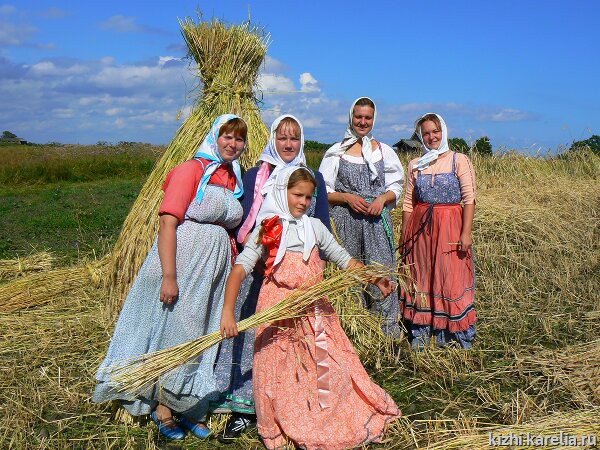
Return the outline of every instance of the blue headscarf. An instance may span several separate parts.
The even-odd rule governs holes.
[[[202,158],[211,161],[205,168],[203,175],[199,184],[196,196],[196,201],[201,204],[205,190],[210,178],[220,165],[225,163],[218,150],[217,144],[220,128],[226,123],[233,119],[242,119],[236,115],[230,114],[225,114],[218,117],[213,123],[209,132],[201,144],[193,158]],[[235,198],[241,197],[243,193],[243,189],[241,169],[238,159],[231,162],[236,179],[236,185],[234,191]]]

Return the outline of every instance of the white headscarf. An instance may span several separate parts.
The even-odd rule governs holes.
[[[271,127],[269,140],[258,160],[266,162],[276,166],[270,174],[268,180],[261,188],[262,195],[265,195],[271,188],[273,181],[281,169],[292,166],[306,165],[306,161],[304,153],[304,136],[303,127],[300,121],[292,115],[288,114],[284,114],[276,118]],[[285,162],[278,153],[276,147],[276,132],[281,121],[286,118],[290,118],[297,122],[300,129],[300,150],[294,159],[289,162]]]
[[[316,243],[314,230],[310,218],[305,214],[300,218],[296,218],[290,213],[287,196],[287,191],[289,179],[292,173],[297,170],[307,170],[306,168],[295,166],[288,166],[280,170],[277,175],[272,186],[272,189],[268,192],[258,215],[256,223],[260,224],[263,220],[278,215],[283,228],[282,231],[281,242],[274,261],[273,268],[282,260],[287,248],[287,235],[290,222],[295,222],[299,240],[304,243],[303,256],[303,260],[307,261],[313,248]]]
[[[354,101],[350,109],[348,125],[344,135],[344,139],[340,145],[330,148],[325,154],[323,159],[330,157],[338,157],[344,154],[348,148],[361,139],[362,139],[362,155],[365,162],[369,168],[371,181],[373,181],[379,176],[373,160],[372,139],[373,140],[372,130],[365,136],[361,138],[356,132],[353,125],[353,119],[354,109],[358,101],[362,99],[367,99],[374,103],[369,97],[360,97]],[[374,111],[373,126],[375,125],[376,115],[376,107]],[[337,165],[333,170],[337,175]]]
[[[439,115],[435,113],[426,113],[417,120],[417,122],[427,115],[432,114],[436,116],[441,123],[442,139],[438,149],[431,149],[427,147],[423,139],[421,131],[421,126],[418,127],[417,132],[418,136],[424,147],[424,155],[416,162],[416,170],[422,170],[426,168],[442,154],[449,150],[447,130],[447,127],[443,118]]]
[[[246,237],[255,226],[257,215],[264,200],[264,196],[272,187],[275,178],[281,169],[286,167],[304,165],[306,164],[304,152],[304,135],[302,125],[298,119],[291,115],[286,114],[280,116],[272,123],[269,140],[258,160],[262,162],[256,176],[254,188],[252,204],[247,217],[238,232],[237,239],[239,243],[243,243]],[[277,151],[276,146],[276,132],[281,122],[284,118],[291,118],[298,124],[300,131],[300,150],[294,159],[288,163],[283,160]],[[270,164],[276,166],[271,172]]]
[[[193,158],[202,158],[211,161],[205,168],[200,182],[198,186],[196,197],[196,202],[201,203],[207,185],[211,176],[224,161],[218,150],[217,144],[220,128],[226,123],[233,119],[244,119],[232,114],[225,114],[218,117],[213,123],[209,132],[201,144]],[[236,184],[234,192],[234,196],[237,198],[241,197],[243,193],[243,185],[242,181],[241,168],[238,159],[231,162],[236,179]]]

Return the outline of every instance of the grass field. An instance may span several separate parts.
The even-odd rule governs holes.
[[[577,435],[600,435],[600,324],[599,263],[600,158],[586,151],[556,158],[532,158],[511,154],[500,157],[472,158],[477,172],[478,197],[474,229],[478,274],[477,282],[478,340],[472,352],[430,349],[414,354],[404,343],[396,355],[387,356],[368,368],[375,380],[391,393],[406,416],[394,425],[387,442],[372,448],[434,448],[439,449],[488,448],[488,432],[554,434],[562,431]],[[154,449],[220,448],[215,439],[203,443],[189,436],[182,444],[167,443],[157,437],[155,425],[135,426],[112,420],[110,406],[90,403],[94,372],[104,354],[112,330],[102,319],[106,295],[100,283],[92,284],[44,306],[0,315],[0,448],[65,449],[111,448]],[[47,249],[56,256],[55,265],[69,265],[103,255],[115,240],[122,221],[161,148],[122,149],[90,147],[56,148],[28,148],[25,156],[0,148],[0,234],[0,258],[11,259]],[[229,448],[262,448],[254,431]],[[308,157],[313,166],[319,157],[315,154]]]

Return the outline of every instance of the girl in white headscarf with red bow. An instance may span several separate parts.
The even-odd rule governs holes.
[[[258,430],[267,449],[283,448],[289,440],[297,447],[309,450],[354,448],[373,442],[380,442],[388,423],[399,415],[399,410],[391,397],[371,380],[340,324],[339,318],[327,298],[316,300],[305,316],[276,322],[256,329],[253,378]],[[322,281],[324,264],[319,251],[328,259],[344,268],[363,265],[348,254],[319,220],[306,215],[316,184],[313,176],[306,168],[288,167],[278,173],[256,219],[261,225],[251,235],[244,250],[239,256],[227,283],[221,330],[226,337],[238,334],[233,308],[242,281],[260,259],[266,260],[266,276],[260,291],[256,311],[260,312],[276,304],[297,288]],[[383,296],[389,295],[394,288],[388,279],[378,279],[376,283]]]
[[[304,151],[304,131],[299,119],[288,113],[276,118],[272,124],[268,142],[259,158],[257,167],[250,168],[243,178],[244,194],[240,200],[244,211],[242,224],[237,233],[237,239],[240,244],[245,244],[256,225],[259,211],[279,172],[287,168],[304,166],[306,162]],[[252,375],[254,330],[248,330],[235,339],[222,342],[215,370],[222,395],[220,399],[212,405],[214,411],[232,413],[224,430],[219,436],[220,442],[230,442],[241,435],[246,428],[254,426],[255,422]],[[245,319],[254,313],[263,277],[262,268],[258,267],[244,280],[236,306],[235,316],[237,320]],[[326,228],[330,228],[329,214],[325,184],[322,175],[316,171],[317,188],[306,215],[318,218]]]

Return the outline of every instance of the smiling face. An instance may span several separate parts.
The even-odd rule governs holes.
[[[225,163],[226,162],[230,162],[237,159],[242,153],[245,147],[245,139],[240,135],[232,131],[230,132],[225,132],[218,137],[217,144],[218,151]]]
[[[277,129],[275,137],[275,141],[276,151],[285,163],[289,163],[294,160],[300,151],[301,145],[301,135],[300,128],[296,122],[281,123]]]
[[[288,206],[289,210],[293,217],[299,218],[306,213],[311,203],[315,187],[314,183],[311,181],[299,181],[291,187],[288,187],[287,194]]]
[[[430,120],[425,120],[421,125],[421,133],[423,141],[427,148],[434,150],[436,150],[440,147],[442,139],[442,132],[441,127],[437,125],[434,121]]]
[[[373,107],[367,106],[362,106],[356,105],[353,110],[352,125],[354,129],[358,136],[363,137],[370,133],[373,127],[374,121],[374,115],[375,111]]]

